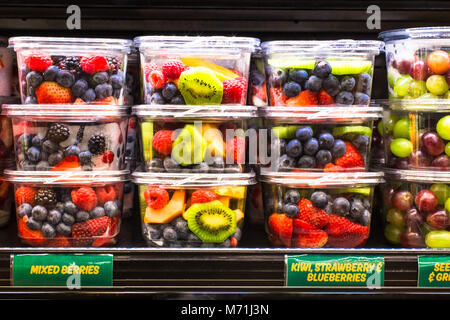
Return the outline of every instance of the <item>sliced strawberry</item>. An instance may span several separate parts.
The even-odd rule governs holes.
[[[310,200],[306,199],[307,198],[302,198],[298,204],[300,211],[298,215],[298,218],[318,228],[323,228],[328,222],[329,215],[323,210],[315,207]]]
[[[360,246],[365,243],[369,235],[369,228],[355,223],[344,217],[336,215],[330,215],[329,221],[327,225],[324,230],[328,235],[328,246],[332,247],[341,248],[352,248]]]
[[[52,167],[50,171],[71,171],[77,169],[81,170],[81,167],[77,156],[69,156],[64,159],[59,163]]]
[[[269,92],[270,96],[270,100],[271,106],[286,106],[286,102],[288,99],[289,98],[285,95],[284,94],[281,88],[270,88]]]
[[[18,219],[17,224],[18,222],[18,235],[25,241],[35,246],[41,246],[45,244],[46,243],[46,239],[40,230],[30,230],[26,224],[27,215],[26,217],[25,215],[24,219]]]
[[[287,99],[286,104],[288,106],[314,106],[318,105],[318,93],[309,90],[305,90],[301,92],[300,93],[300,94],[295,97]]]
[[[52,81],[44,81],[36,90],[36,96],[38,104],[67,104],[73,102],[73,97],[70,88],[66,88],[61,86],[57,83]]]
[[[346,146],[346,150],[345,154],[341,157],[335,160],[335,164],[343,168],[351,168],[364,167],[365,165],[363,157],[359,151],[355,148],[351,142],[345,141]]]
[[[300,219],[293,219],[293,246],[300,248],[321,248],[327,243],[328,237],[327,233],[322,230],[317,228],[314,226]]]
[[[268,220],[268,224],[269,230],[273,236],[275,236],[282,242],[285,247],[291,247],[291,241],[293,229],[293,223],[292,218],[286,216],[288,215],[275,213],[270,216]]]
[[[322,105],[329,105],[335,103],[334,99],[324,90],[322,89],[319,93],[319,104]]]

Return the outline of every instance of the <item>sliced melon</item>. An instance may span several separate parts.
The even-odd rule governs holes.
[[[234,210],[236,214],[236,221],[237,223],[241,221],[244,217],[244,213],[239,209],[236,209]]]
[[[206,146],[206,151],[209,155],[214,156],[225,157],[226,151],[226,145],[224,142],[223,137],[221,132],[216,125],[212,124],[202,124],[202,134],[203,138],[206,142],[207,148]]]
[[[144,218],[144,223],[167,223],[169,222],[178,216],[183,214],[185,210],[186,203],[185,198],[185,192],[186,191],[182,190],[175,191],[167,205],[160,209],[154,209],[147,207]]]
[[[235,186],[233,187],[226,187],[215,189],[214,192],[220,196],[227,196],[234,199],[244,199],[246,195],[246,187],[244,186]]]
[[[308,59],[288,58],[290,59],[282,58],[270,58],[272,59],[268,59],[268,64],[273,67],[280,68],[306,69],[310,69],[310,70],[314,69],[316,63],[316,59]]]
[[[194,67],[205,67],[209,69],[214,72],[219,79],[222,82],[229,79],[233,79],[238,77],[240,76],[236,74],[230,70],[214,63],[199,58],[191,57],[184,57],[186,58],[182,58],[182,62],[187,66]]]
[[[230,197],[228,196],[219,196],[219,199],[218,199],[221,203],[227,207],[230,207]]]

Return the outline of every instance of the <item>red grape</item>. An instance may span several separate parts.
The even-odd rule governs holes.
[[[426,167],[430,166],[432,159],[429,155],[424,152],[420,150],[416,150],[411,153],[409,157],[409,164],[413,167]]]
[[[400,241],[403,247],[412,248],[416,248],[425,247],[424,240],[422,236],[419,232],[411,230],[406,230],[401,234],[400,239]]]
[[[426,132],[422,137],[423,145],[427,153],[431,155],[435,156],[439,155],[443,153],[445,148],[445,145],[443,141],[438,135],[437,133],[433,132]]]
[[[409,74],[413,61],[404,59],[399,61],[394,61],[394,64],[393,64],[400,74]]]
[[[434,229],[438,229],[440,230],[444,229],[448,226],[449,222],[449,218],[445,210],[438,210],[438,211],[428,214],[426,220],[429,226]]]
[[[423,81],[427,79],[429,73],[428,68],[426,64],[423,60],[416,60],[418,61],[413,62],[410,68],[409,74],[410,74],[413,79],[419,81]]]
[[[430,190],[424,189],[417,193],[415,199],[415,203],[417,207],[420,211],[430,212],[435,210],[438,204],[438,199],[436,195],[432,192]]]
[[[416,208],[409,208],[404,215],[404,219],[407,226],[415,226],[419,227],[424,223],[424,219],[423,217]]]
[[[450,167],[450,157],[446,155],[442,155],[437,157],[432,161],[431,166],[435,168],[440,168],[444,169]]]
[[[412,194],[408,191],[403,190],[399,190],[394,193],[392,197],[392,203],[393,207],[401,211],[403,211],[408,209],[412,206],[413,202],[413,198]]]

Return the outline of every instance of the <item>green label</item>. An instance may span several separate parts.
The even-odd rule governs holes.
[[[450,287],[450,256],[418,256],[418,287]]]
[[[101,254],[97,255],[85,254],[17,254],[11,256],[12,282],[12,286],[51,286],[66,287],[70,289],[78,289],[82,287],[101,286],[112,286],[113,276],[113,256],[109,254]]]
[[[352,286],[357,287],[380,288],[384,285],[384,271],[385,265],[383,256],[359,256],[337,255],[286,255],[286,286],[291,287],[343,287]]]

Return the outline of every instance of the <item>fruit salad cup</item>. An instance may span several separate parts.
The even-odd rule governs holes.
[[[450,98],[450,93],[449,89],[450,83],[450,27],[428,27],[426,28],[415,28],[392,30],[380,33],[380,37],[385,41],[386,60],[389,95],[389,99],[427,99]]]
[[[221,175],[211,174],[166,174],[133,172],[133,180],[138,186],[141,218],[143,235],[149,246],[166,247],[236,247],[241,239],[245,213],[247,186],[255,183],[254,174],[225,174]]]
[[[373,74],[374,70],[374,58],[379,52],[382,47],[382,42],[372,41],[338,40],[340,41],[274,41],[264,42],[261,46],[265,52],[266,76],[269,95],[269,106],[311,106],[335,104],[350,105],[369,105],[371,96]]]
[[[325,110],[320,107],[272,107],[260,108],[269,135],[266,152],[260,152],[261,171],[318,171],[329,172],[352,171],[367,171],[369,164],[373,121],[381,117],[381,107],[344,107],[330,107]],[[266,159],[262,154],[270,154]]]
[[[121,105],[125,104],[124,98],[125,86],[125,77],[127,70],[127,57],[132,44],[131,40],[113,39],[36,37],[14,37],[9,39],[9,44],[16,51],[22,104],[104,104]]]
[[[301,173],[263,173],[260,179],[263,185],[263,194],[266,223],[266,230],[270,243],[276,247],[299,248],[352,248],[364,246],[369,236],[372,211],[372,201],[374,194],[374,187],[383,181],[381,172],[363,172],[361,173]]]
[[[226,37],[216,36],[210,37],[192,36],[146,36],[135,38],[135,46],[139,49],[141,57],[143,102],[147,104],[198,105],[217,105],[224,104],[245,105],[247,100],[247,89],[250,57],[259,41],[258,39],[242,37]]]
[[[67,171],[118,170],[123,169],[125,153],[127,132],[127,113],[128,107],[124,106],[62,105],[25,105],[3,105],[2,114],[12,119],[16,161],[18,170],[31,171]]]
[[[433,248],[450,248],[450,173],[439,171],[419,171],[392,169],[386,169],[385,174],[386,183],[383,187],[383,206],[385,227],[384,236],[391,245],[403,247],[418,248],[426,247]]]
[[[248,94],[248,100],[247,104],[257,106],[267,106],[268,102],[266,82],[266,77],[265,68],[264,57],[263,53],[261,49],[258,44],[251,56],[250,65],[249,77]]]
[[[33,246],[48,247],[100,247],[114,244],[120,229],[123,192],[123,184],[128,178],[129,171],[114,171],[70,172],[16,171],[6,170],[5,179],[14,185],[14,195],[16,207],[18,234],[22,241]]]
[[[7,38],[0,37],[0,96],[11,96],[13,93],[13,71],[14,57],[14,53],[11,49],[7,48],[8,44]]]
[[[245,171],[246,155],[246,120],[254,116],[256,107],[250,106],[165,106],[140,105],[133,107],[133,114],[139,118],[140,127],[142,155],[147,170],[152,172],[187,173],[239,173]]]
[[[391,101],[382,103],[384,107],[383,124],[386,164],[388,168],[419,170],[450,170],[450,100],[441,100],[437,101],[423,100],[419,103],[414,100]]]

